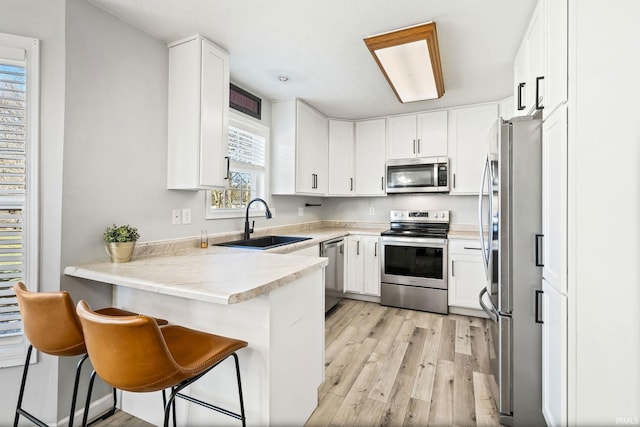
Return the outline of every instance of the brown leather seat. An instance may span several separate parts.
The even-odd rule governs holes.
[[[172,404],[176,396],[182,397],[180,390],[198,379],[228,357],[234,356],[240,403],[240,415],[190,397],[187,399],[241,420],[245,426],[245,419],[239,368],[236,351],[247,346],[247,342],[240,340],[207,333],[179,326],[171,325],[160,327],[149,317],[142,315],[123,317],[111,317],[92,311],[86,302],[80,301],[77,306],[77,311],[83,327],[88,354],[96,372],[105,382],[119,389],[135,392],[152,392],[172,388],[172,393],[165,407],[165,425],[167,427]]]
[[[29,292],[23,282],[18,282],[14,287],[23,323],[24,332],[30,344],[25,363],[14,423],[17,425],[20,414],[39,425],[47,425],[22,408],[22,403],[31,353],[34,347],[44,353],[56,356],[76,356],[85,355],[79,362],[76,369],[76,375],[71,408],[69,416],[69,426],[73,426],[73,422],[79,377],[83,363],[86,359],[86,346],[81,324],[75,310],[73,300],[67,292]],[[136,314],[128,311],[110,307],[96,311],[106,316],[130,316]],[[163,319],[154,319],[157,324],[166,325],[167,321]]]

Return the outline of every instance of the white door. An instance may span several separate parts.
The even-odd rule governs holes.
[[[422,157],[446,157],[448,153],[447,140],[447,120],[448,114],[445,109],[444,111],[439,111],[420,114],[417,117],[417,142],[416,144],[417,156]]]
[[[478,194],[481,176],[488,146],[497,136],[498,103],[470,107],[454,108],[449,111],[448,130],[448,149],[450,160],[450,194]]]
[[[363,270],[364,266],[362,260],[362,245],[360,237],[356,236],[347,236],[345,240],[347,248],[346,261],[346,272],[345,291],[361,294],[363,291]]]
[[[542,283],[542,373],[542,411],[547,425],[551,427],[567,425],[567,307],[567,296],[562,294],[543,278]]]
[[[416,115],[406,115],[402,116],[389,117],[387,120],[387,128],[388,150],[387,159],[402,159],[415,157],[417,155],[416,132]]]
[[[567,285],[566,281],[567,273],[567,250],[566,245],[567,237],[567,105],[561,107],[543,122],[543,164],[542,169],[543,199],[542,203],[543,254],[543,277],[565,295],[567,292]]]
[[[329,191],[329,195],[352,195],[354,191],[355,166],[354,161],[354,123],[350,121],[334,120],[329,120]]]
[[[376,119],[356,122],[355,129],[355,191],[356,195],[385,195],[385,147],[386,143],[385,134],[386,125],[384,119]]]
[[[376,296],[380,296],[380,273],[379,238],[376,236],[362,236],[362,246],[364,247],[363,262],[363,293]]]

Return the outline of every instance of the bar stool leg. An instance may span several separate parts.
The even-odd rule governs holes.
[[[77,394],[79,383],[80,376],[83,364],[87,360],[88,356],[86,353],[80,360],[77,364],[76,371],[75,379],[71,405],[69,416],[69,427],[73,427],[74,416],[75,414],[75,409],[77,398]]]
[[[246,422],[242,390],[240,372],[239,365],[239,361],[238,357],[236,353],[231,353],[234,358],[236,370],[239,396],[241,416],[241,419],[243,427],[246,427]]]

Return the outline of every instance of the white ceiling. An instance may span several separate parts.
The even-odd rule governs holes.
[[[448,107],[502,99],[512,94],[513,60],[537,0],[237,0],[88,0],[94,4],[166,43],[199,33],[229,52],[231,81],[241,87],[272,101],[297,97],[303,99],[329,117],[357,119]],[[440,99],[404,104],[399,103],[364,44],[363,37],[427,21],[436,21],[446,94]],[[278,75],[290,76],[288,83],[278,81]]]

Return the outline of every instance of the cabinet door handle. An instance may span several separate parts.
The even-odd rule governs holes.
[[[471,247],[464,246],[464,249],[467,250],[481,250],[481,248]]]
[[[542,234],[536,234],[535,237],[535,266],[540,267],[544,267],[542,248],[543,250],[543,241],[544,235]]]
[[[541,80],[544,80],[544,76],[536,77],[535,101],[535,109],[538,110],[544,109],[544,106],[539,104],[539,84]]]
[[[413,154],[416,154],[416,141],[414,138],[413,143]]]
[[[353,191],[353,177],[351,177],[350,180],[350,191]]]
[[[456,175],[454,172],[452,179],[453,188],[455,189],[456,185]]]
[[[377,252],[378,242],[375,242],[374,245],[374,257],[377,257]]]
[[[384,187],[384,176],[382,176],[381,179],[381,189],[383,192],[385,188]]]
[[[541,302],[540,297],[544,292],[541,290],[535,290],[535,322],[541,324],[545,323],[544,322],[541,318],[542,305]]]
[[[355,242],[357,243],[357,253],[355,254],[359,255],[360,254],[359,251],[360,253],[359,247],[360,249],[360,241]]]
[[[455,275],[455,271],[454,266],[455,261],[453,260],[452,259],[451,266],[451,276],[454,277]]]
[[[418,137],[417,142],[417,153],[420,154],[421,152],[420,140]]]
[[[526,83],[523,82],[518,84],[517,103],[517,110],[520,111],[525,109],[526,108],[523,104],[522,106],[522,91],[525,86]]]
[[[230,156],[225,156],[226,164],[226,173],[224,179],[226,180],[230,179]]]

